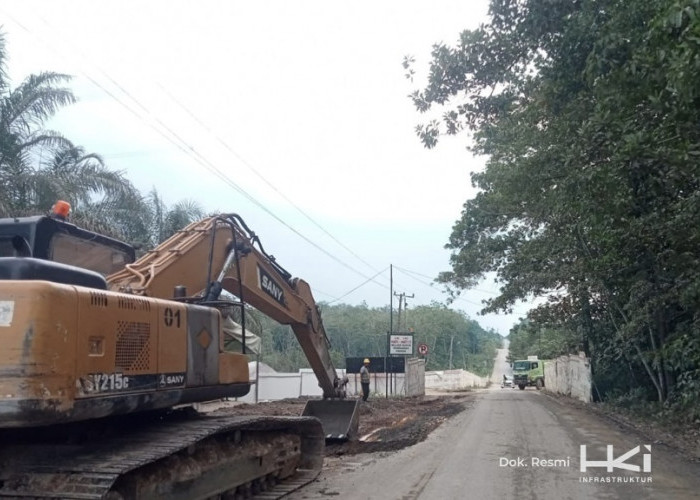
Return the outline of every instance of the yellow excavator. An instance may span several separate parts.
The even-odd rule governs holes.
[[[194,222],[136,261],[133,246],[68,223],[69,204],[58,202],[51,215],[0,219],[0,497],[107,499],[157,498],[178,499],[217,498],[244,498],[264,491],[265,498],[277,498],[313,479],[321,469],[325,439],[353,439],[358,427],[358,401],[345,399],[345,379],[338,376],[330,358],[329,347],[320,314],[307,283],[293,277],[266,252],[258,238],[237,214],[222,214]],[[300,417],[259,417],[197,413],[188,404],[244,396],[250,389],[245,324],[247,303],[282,324],[290,325],[319,381],[324,399],[309,401]],[[223,312],[238,308],[242,331],[239,353],[228,351]]]

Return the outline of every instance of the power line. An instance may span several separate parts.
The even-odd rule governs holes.
[[[432,283],[427,283],[417,278],[412,274],[425,277],[425,278],[430,279],[430,278],[426,276],[419,273],[412,273],[412,272],[395,265],[394,264],[394,268],[403,273],[410,278],[419,283],[435,291],[435,288]],[[484,305],[466,299],[462,297],[456,297],[455,300],[461,300],[472,305],[475,305],[481,307]]]
[[[331,304],[340,300],[348,295],[352,293],[374,279],[375,278],[380,274],[384,273],[388,268],[385,268],[373,276],[357,286],[352,289],[341,296],[330,302],[328,303]]]
[[[78,50],[76,51],[81,57],[94,67],[113,85],[147,115],[151,116],[160,127],[157,127],[145,120],[143,116],[133,109],[103,85],[89,75],[85,70],[81,71],[88,80],[137,117],[141,122],[146,124],[182,152],[204,167],[229,186],[305,241],[345,268],[367,279],[367,282],[373,280],[381,271],[371,278],[348,264],[301,233],[244,190],[241,186],[231,179],[214,164],[164,122],[152,114],[149,109],[98,65],[88,60],[86,56]],[[345,249],[351,252],[354,256],[373,269],[372,266],[358,256],[312,219],[293,203],[226,144],[223,143],[235,156],[260,177],[286,200]],[[30,34],[39,39],[39,37],[12,17],[6,14],[15,23]],[[42,22],[55,31],[52,25],[41,16],[36,15]],[[197,120],[211,135],[209,130],[201,121]],[[382,287],[389,288],[385,284],[374,282]],[[192,113],[188,111],[192,117],[196,118]]]
[[[312,287],[312,290],[314,295],[318,294],[323,295],[332,299],[336,299],[335,295],[331,294],[328,293],[315,287]]]
[[[262,210],[267,213],[281,224],[308,243],[342,266],[359,275],[366,278],[365,275],[316,243],[289,224],[267,207],[246,191],[211,162],[193,146],[190,145],[164,122],[156,118],[157,123],[173,136],[175,140],[169,137],[160,130],[149,124],[153,129],[187,155],[199,163],[225,183]],[[119,87],[125,95],[138,104],[144,111],[149,112],[147,108],[143,105],[127,91]],[[91,79],[98,87],[106,91],[104,87],[92,79]],[[117,99],[118,102],[123,105],[121,101]],[[112,79],[106,75],[108,79]],[[380,286],[385,286],[379,283]]]
[[[435,278],[413,271],[403,268],[397,266],[393,266],[397,269],[403,272],[408,275],[414,279],[412,275],[419,276],[426,279],[433,281],[435,280]],[[470,288],[470,290],[492,295],[499,295],[499,293],[497,292],[476,288]],[[432,287],[434,285],[430,284],[422,283]]]
[[[182,109],[199,125],[237,159],[314,225],[354,257],[374,271],[378,270],[337,238],[296,204],[246,160],[218,135],[214,134],[212,130],[196,115],[159,82],[154,83],[176,104]],[[175,140],[183,144],[209,166],[203,164],[202,161],[197,161],[230,185],[235,183],[177,134],[174,130],[153,114],[121,84],[108,73],[98,65],[89,60],[83,52],[76,50],[80,57],[96,68],[107,80],[132,101],[145,113],[150,116],[166,131],[173,136]],[[252,197],[243,191],[237,184],[232,187],[287,227],[320,250],[336,260],[333,256],[299,233]],[[96,86],[123,106],[143,122],[147,123],[142,117],[89,75],[83,69],[82,74]],[[187,150],[176,144],[160,130],[152,125],[147,124],[183,152],[192,157]],[[54,26],[38,13],[37,18],[54,31],[58,31]],[[35,37],[40,38],[12,17],[8,15],[16,24]],[[342,263],[345,267],[349,265]]]
[[[424,277],[430,280],[430,278],[426,276],[416,272],[410,271],[394,265],[394,268],[398,270],[419,283],[434,290],[435,290],[434,286],[430,283],[427,283],[413,276],[413,274]],[[467,299],[460,295],[458,295],[452,300],[464,302],[472,305],[480,307],[484,307],[484,303],[478,303]],[[473,289],[475,290],[494,295],[499,295],[496,293],[477,289]],[[517,314],[522,315],[526,315],[527,311],[519,311],[513,311]]]
[[[374,271],[378,271],[372,265],[339,240],[283,193],[226,142],[220,136],[216,134],[196,115],[178,99],[166,88],[158,82],[155,84],[176,104],[182,109],[209,134],[245,166],[286,201],[291,205],[308,220],[339,245],[357,259]]]

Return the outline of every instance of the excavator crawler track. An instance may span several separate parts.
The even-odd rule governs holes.
[[[321,424],[317,419],[304,417],[203,416],[190,414],[146,419],[116,419],[101,427],[59,427],[46,429],[37,436],[25,436],[20,432],[1,434],[2,446],[0,450],[0,497],[23,498],[106,499],[111,500],[145,498],[189,499],[208,498],[279,498],[314,479],[320,471],[323,461],[324,437]],[[52,439],[46,440],[46,432],[54,432]]]

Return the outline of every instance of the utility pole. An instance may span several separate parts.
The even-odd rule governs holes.
[[[451,371],[453,365],[452,363],[453,355],[453,350],[454,334],[452,334],[450,338],[449,357],[449,361],[448,366]]]
[[[398,309],[397,330],[399,333],[402,332],[401,327],[401,311],[403,305],[404,311],[406,308],[406,298],[414,298],[414,293],[409,296],[404,292],[398,293],[394,292],[392,296],[396,296],[399,298],[398,305]],[[393,369],[392,371],[392,379],[395,384],[395,379],[393,379]]]
[[[388,360],[390,351],[390,339],[393,332],[393,294],[394,296],[393,287],[393,264],[390,264],[390,305],[389,309],[390,317],[389,331],[387,332],[387,336],[386,349],[384,361],[385,381],[385,398],[388,399],[389,385]]]
[[[401,332],[401,316],[402,304],[405,311],[407,306],[406,299],[409,298],[414,298],[414,294],[408,295],[404,292],[398,293],[394,292],[393,295],[399,297],[397,327],[397,331]]]

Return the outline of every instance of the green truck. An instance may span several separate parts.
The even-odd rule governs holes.
[[[544,360],[538,360],[536,356],[529,356],[527,360],[517,360],[513,362],[513,383],[518,386],[520,390],[524,390],[526,386],[535,386],[538,390],[545,386],[544,373]]]

